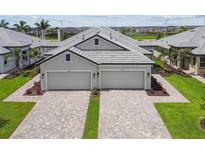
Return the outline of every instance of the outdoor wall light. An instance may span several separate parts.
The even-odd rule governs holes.
[[[93,74],[93,78],[95,78],[96,74],[94,72]]]
[[[97,78],[99,78],[99,72],[97,72]]]
[[[44,79],[44,73],[42,73],[41,76],[42,79]]]
[[[149,79],[150,77],[150,73],[148,71],[147,76]]]

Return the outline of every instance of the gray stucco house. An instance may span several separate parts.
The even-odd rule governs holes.
[[[189,70],[190,72],[194,72],[197,74],[205,74],[205,27],[199,27],[194,29],[193,29],[174,35],[170,36],[160,40],[162,42],[163,42],[167,43],[170,47],[170,51],[173,52],[180,52],[180,49],[188,49],[192,52],[190,54],[185,57],[176,64],[172,64],[175,65],[179,68],[181,68],[185,70]]]
[[[157,40],[149,41],[144,40],[142,41],[137,41],[138,46],[143,48],[152,52],[156,51],[163,52],[163,50],[168,50],[169,54],[176,53],[180,53],[181,49],[186,49],[190,50],[190,53],[187,53],[187,55],[176,62],[172,63],[171,64],[172,66],[186,70],[191,73],[194,74],[205,74],[205,27],[197,27],[197,28],[186,31]],[[167,61],[170,65],[169,60]],[[178,58],[177,56],[176,59]]]
[[[44,54],[47,58],[39,63],[41,72],[41,90],[90,90],[94,88],[103,89],[151,89],[151,68],[154,63],[150,58],[152,55],[152,53],[142,48],[137,45],[135,40],[109,28],[105,27],[100,27],[96,28],[92,28],[78,34],[66,40],[62,41],[58,48],[52,50]]]
[[[16,68],[16,64],[15,59],[13,52],[14,49],[16,48],[20,48],[21,50],[21,55],[22,59],[20,64],[22,68],[23,67],[27,66],[34,62],[34,60],[33,59],[29,57],[29,52],[30,52],[32,48],[39,48],[42,53],[48,52],[50,50],[57,47],[58,46],[58,42],[49,42],[33,36],[20,32],[6,28],[4,28],[0,27],[0,73],[5,73],[10,71]]]

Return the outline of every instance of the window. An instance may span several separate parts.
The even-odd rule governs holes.
[[[95,39],[95,45],[99,45],[99,39]]]
[[[205,67],[205,57],[200,57],[200,67]]]
[[[8,63],[7,58],[4,58],[4,65],[7,65]]]
[[[71,61],[71,57],[70,54],[66,54],[66,61]]]
[[[193,63],[192,63],[195,67],[196,63],[196,57],[193,57]]]

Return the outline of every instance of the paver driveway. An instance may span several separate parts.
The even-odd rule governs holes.
[[[146,95],[145,91],[136,91],[114,90],[112,91],[107,91],[101,92],[101,97],[99,127],[99,138],[127,138],[129,139],[134,138],[171,138],[167,130],[158,114],[153,105]]]
[[[148,96],[145,91],[139,91],[135,90],[131,91],[127,90],[120,90],[102,91],[100,98],[100,108],[99,131],[99,138],[150,138],[148,139],[157,138],[171,138],[169,133],[159,115],[154,106],[154,103],[159,102],[186,102],[190,102],[182,95],[170,84],[160,75],[153,75],[162,85],[167,91],[169,94],[169,96]]]
[[[44,94],[39,100],[32,110],[19,126],[16,131],[12,134],[11,138],[42,138],[47,139],[54,138],[58,138],[62,139],[67,138],[82,138],[84,126],[87,110],[89,100],[89,96],[90,92],[88,91],[49,91]]]

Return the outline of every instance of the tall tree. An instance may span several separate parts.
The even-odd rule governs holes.
[[[27,22],[23,21],[21,21],[17,24],[14,24],[14,27],[18,30],[16,31],[24,32],[28,32],[28,31],[30,28],[30,26],[25,23]]]
[[[45,38],[45,31],[50,27],[49,22],[49,20],[46,20],[42,19],[39,23],[35,23],[35,25],[41,32],[41,36],[44,40]]]
[[[4,19],[3,18],[0,22],[0,27],[8,28],[9,22],[8,22]]]
[[[21,48],[14,48],[13,51],[14,57],[16,64],[16,65],[18,68],[22,68],[23,67],[22,60],[23,56],[22,58],[22,52]]]

